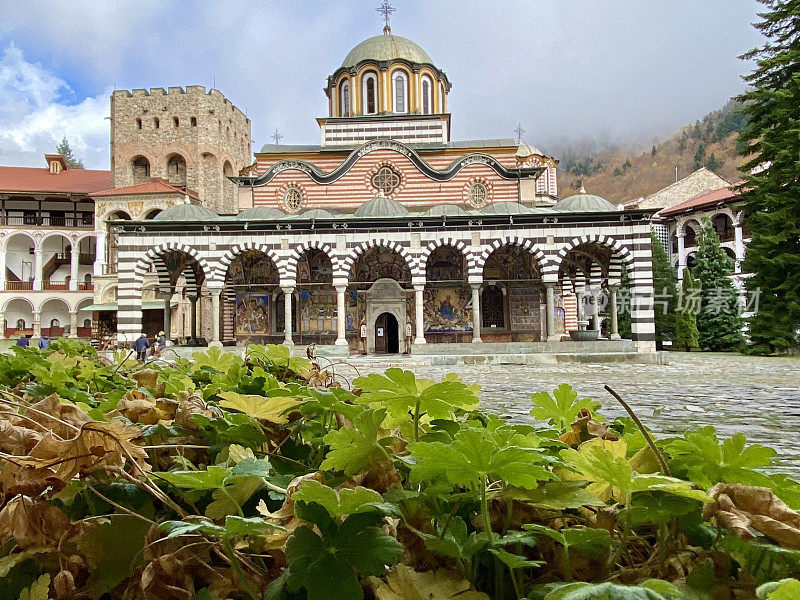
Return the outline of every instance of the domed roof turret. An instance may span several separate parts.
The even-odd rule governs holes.
[[[330,219],[335,218],[334,214],[327,210],[317,208],[319,209],[311,209],[301,213],[294,215],[295,218],[302,219]]]
[[[582,186],[578,194],[568,197],[557,202],[554,206],[554,210],[561,212],[608,212],[618,210],[616,205],[601,197],[596,195],[588,194],[583,186]]]
[[[363,218],[400,216],[407,215],[409,211],[397,201],[384,195],[382,190],[378,195],[361,205],[354,214],[355,217]]]
[[[242,210],[235,218],[238,220],[273,220],[285,218],[286,214],[278,209],[273,207],[263,206],[256,206]]]
[[[423,214],[426,216],[464,216],[469,214],[461,207],[454,204],[439,204],[431,207]]]
[[[190,203],[188,195],[186,196],[183,203],[172,206],[164,210],[155,216],[152,220],[157,221],[194,221],[215,220],[220,218],[218,214],[206,207]]]
[[[347,55],[342,63],[341,67],[346,68],[354,67],[363,61],[370,60],[379,62],[395,60],[405,60],[409,62],[433,65],[432,60],[425,50],[409,39],[391,34],[391,29],[386,28],[383,34],[366,39],[354,47]]]
[[[518,202],[505,201],[501,202],[496,202],[488,205],[480,211],[484,214],[497,215],[524,214],[529,214],[532,210]]]

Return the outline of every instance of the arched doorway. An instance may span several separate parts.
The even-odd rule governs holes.
[[[379,315],[375,322],[375,354],[395,354],[399,353],[399,341],[400,337],[399,324],[395,316],[387,311]]]

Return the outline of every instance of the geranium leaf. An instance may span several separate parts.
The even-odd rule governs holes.
[[[390,456],[378,440],[378,432],[386,416],[386,410],[368,410],[353,418],[353,428],[343,428],[329,432],[324,438],[325,443],[331,447],[320,467],[324,470],[338,470],[343,471],[348,475],[353,475],[361,471],[368,471],[371,465],[383,460],[388,460]]]
[[[292,397],[267,397],[243,394],[229,391],[219,393],[220,401],[219,406],[239,411],[257,419],[265,420],[278,424],[286,423],[288,419],[286,413],[300,404],[299,399]]]
[[[566,431],[577,418],[580,411],[586,409],[593,413],[597,420],[603,420],[599,415],[594,414],[601,407],[601,403],[585,398],[577,401],[577,392],[568,384],[564,383],[555,388],[552,396],[546,392],[539,392],[532,395],[532,400],[535,406],[529,413],[537,420],[547,421],[560,431]]]
[[[222,467],[215,465],[211,465],[206,470],[188,471],[174,471],[162,472],[154,474],[183,489],[199,490],[214,490],[220,488],[227,477],[231,476],[231,469]]]
[[[313,480],[302,483],[292,497],[296,501],[302,501],[308,503],[314,502],[324,507],[331,517],[337,519],[347,515],[376,510],[374,505],[382,503],[382,496],[376,491],[360,486],[353,489],[343,488],[338,493],[333,489]]]

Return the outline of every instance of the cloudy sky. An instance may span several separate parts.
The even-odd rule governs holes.
[[[217,87],[252,119],[254,150],[265,144],[276,127],[283,135],[282,143],[319,143],[318,127],[313,118],[326,114],[325,79],[356,43],[380,32],[383,24],[375,9],[379,0],[330,0],[229,2],[146,0],[131,2],[39,0],[31,3],[5,0],[0,25],[0,164],[43,166],[43,157],[65,134],[89,168],[108,168],[108,100],[111,90],[195,84]],[[751,26],[759,6],[754,0],[506,0],[496,3],[477,0],[394,0],[393,32],[417,41],[451,80],[452,139],[511,137],[518,122],[524,124],[527,142],[547,148],[586,138],[607,142],[650,141],[654,135],[664,135],[720,106],[744,88],[740,76],[751,68],[736,57],[762,41]]]

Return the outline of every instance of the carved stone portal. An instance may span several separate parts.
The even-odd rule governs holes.
[[[375,281],[366,293],[367,353],[375,354],[377,336],[376,323],[379,317],[384,313],[389,313],[397,320],[397,339],[402,341],[407,319],[407,308],[406,297],[409,292],[403,289],[396,280],[388,278],[382,278]],[[386,336],[388,332],[384,331],[382,335]]]

